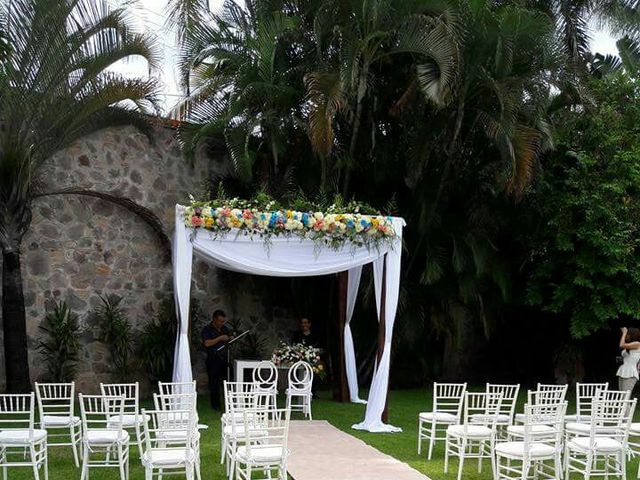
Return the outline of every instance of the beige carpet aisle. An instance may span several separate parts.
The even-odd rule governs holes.
[[[289,441],[290,456],[288,462],[288,473],[296,480],[429,480],[428,478],[405,463],[383,453],[360,440],[342,431],[325,421],[292,421],[290,426]]]

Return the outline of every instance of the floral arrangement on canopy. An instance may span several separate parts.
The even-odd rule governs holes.
[[[298,361],[305,361],[310,365],[314,373],[324,379],[326,372],[320,354],[321,352],[319,348],[299,343],[291,345],[283,342],[272,353],[271,361],[278,367],[290,367]]]
[[[334,203],[323,211],[315,209],[316,205],[306,203],[307,209],[283,208],[274,201],[269,199],[244,200],[234,198],[230,199],[218,199],[204,202],[192,200],[190,205],[185,210],[185,225],[195,229],[205,229],[216,234],[222,234],[236,229],[238,234],[257,235],[268,239],[272,236],[295,236],[321,241],[335,247],[339,247],[347,241],[358,246],[374,244],[392,239],[395,235],[391,217],[375,213],[361,213],[362,205],[354,202],[344,205]]]

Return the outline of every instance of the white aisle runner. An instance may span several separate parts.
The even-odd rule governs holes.
[[[288,471],[294,480],[428,480],[430,479],[408,465],[368,445],[362,441],[342,431],[325,421],[306,421],[298,420],[290,423]]]

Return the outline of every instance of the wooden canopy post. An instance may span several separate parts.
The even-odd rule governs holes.
[[[386,253],[383,259],[383,266],[382,283],[380,305],[380,313],[377,344],[377,365],[379,365],[384,351],[385,340],[386,320],[385,310],[386,306],[386,276],[387,272],[386,267]],[[388,421],[388,397],[389,385],[388,383],[385,405],[382,415],[382,421],[387,424]]]
[[[338,296],[337,307],[338,311],[336,316],[337,342],[337,363],[335,367],[337,371],[334,388],[334,400],[345,403],[349,401],[349,396],[346,372],[346,367],[344,347],[344,330],[346,323],[346,315],[348,284],[348,271],[344,271],[337,274],[337,284]]]

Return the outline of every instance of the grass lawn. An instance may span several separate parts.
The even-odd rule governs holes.
[[[417,455],[417,412],[430,409],[431,395],[424,390],[392,391],[389,401],[389,422],[404,429],[402,433],[385,434],[356,431],[350,428],[352,424],[362,421],[365,405],[340,404],[326,399],[331,395],[327,392],[320,392],[321,399],[314,400],[313,407],[314,419],[328,421],[337,427],[361,439],[379,450],[407,463],[417,470],[435,480],[456,478],[457,468],[457,460],[450,461],[450,473],[443,475],[443,463],[444,453],[442,443],[438,443],[434,451],[433,459],[427,463],[424,443],[422,456]],[[200,422],[209,425],[209,429],[204,431],[201,441],[202,480],[225,479],[225,473],[219,463],[220,447],[219,415],[209,409],[207,397],[199,397]],[[54,480],[66,480],[79,479],[81,471],[74,466],[70,447],[49,448],[49,479]],[[491,480],[491,470],[489,461],[485,461],[482,474],[477,473],[477,462],[469,461],[465,468],[463,476],[464,480]],[[138,458],[137,448],[133,444],[131,448],[130,469],[131,480],[144,480],[144,471]],[[89,477],[97,480],[118,479],[118,469],[95,469],[90,471]],[[33,478],[32,470],[28,468],[14,469],[9,470],[8,480],[24,480]],[[635,478],[638,460],[634,460],[629,464],[628,475],[629,480]],[[301,418],[298,414],[294,414],[294,418]],[[573,404],[570,399],[570,411]]]

